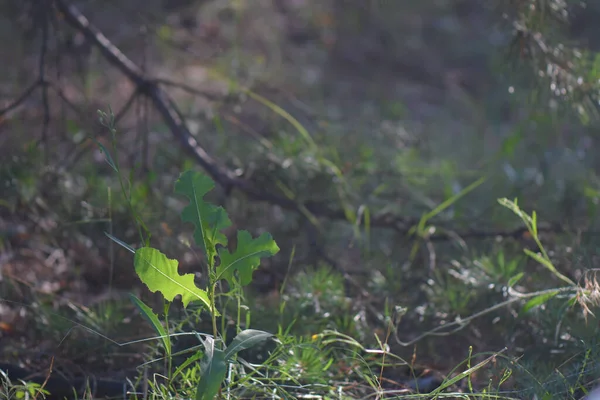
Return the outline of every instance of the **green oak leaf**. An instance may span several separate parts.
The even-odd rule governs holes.
[[[142,281],[153,292],[160,291],[168,301],[172,301],[177,295],[181,295],[184,308],[192,301],[201,301],[210,309],[212,309],[207,293],[196,286],[194,282],[194,274],[188,274],[180,275],[178,272],[178,261],[169,259],[162,253],[158,250],[150,247],[143,247],[135,251],[134,261],[135,271]]]
[[[238,270],[238,279],[242,286],[251,283],[253,271],[259,266],[261,258],[272,256],[278,252],[279,248],[269,233],[264,233],[259,237],[254,240],[249,232],[242,230],[237,234],[237,248],[233,254],[226,248],[219,249],[220,265],[216,268],[217,275],[217,279],[226,279],[231,284],[233,284],[235,271]]]
[[[190,222],[196,227],[194,231],[194,239],[197,245],[200,246],[206,257],[209,264],[213,265],[217,244],[227,246],[227,238],[221,231],[232,224],[225,210],[221,207],[208,203],[203,200],[203,196],[214,188],[214,182],[207,176],[197,172],[187,171],[180,176],[175,185],[175,192],[186,196],[191,202],[185,207],[181,214],[181,219],[185,222]]]

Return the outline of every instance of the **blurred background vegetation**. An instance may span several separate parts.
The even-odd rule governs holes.
[[[45,1],[7,0],[0,2],[0,299],[0,359],[15,361],[57,359],[64,365],[99,372],[138,366],[155,349],[145,344],[141,353],[74,326],[74,320],[120,343],[151,335],[125,296],[132,291],[161,309],[161,302],[139,284],[129,254],[104,236],[106,231],[137,247],[137,231],[118,181],[96,143],[119,150],[113,154],[127,172],[132,203],[152,235],[151,244],[179,261],[183,271],[201,275],[204,267],[191,240],[191,229],[177,217],[186,202],[173,194],[173,183],[184,169],[207,170],[218,184],[212,200],[226,208],[236,228],[272,233],[282,251],[255,272],[253,284],[242,298],[251,326],[273,332],[286,328],[300,342],[330,329],[350,336],[368,348],[385,341],[392,351],[419,370],[448,375],[472,353],[477,362],[507,347],[488,370],[472,380],[481,391],[509,365],[514,376],[502,387],[507,398],[532,398],[532,393],[551,393],[553,398],[581,398],[583,388],[592,386],[599,373],[596,344],[598,332],[594,301],[586,303],[587,311],[559,296],[525,312],[518,301],[432,335],[420,336],[442,325],[468,317],[512,298],[508,285],[526,293],[565,285],[522,249],[539,250],[519,217],[498,203],[499,198],[517,199],[527,214],[536,211],[540,237],[555,268],[576,283],[592,285],[598,253],[598,203],[600,199],[598,117],[600,7],[592,1],[534,0],[207,0]],[[332,350],[336,362],[327,376],[317,372],[322,360],[308,347],[301,347],[307,381],[333,379],[350,367]],[[116,141],[98,121],[98,111],[111,109],[116,117]],[[202,323],[179,309],[177,329],[202,331]],[[386,368],[386,381],[406,388],[406,367]],[[110,45],[129,59],[109,57]],[[77,16],[86,18],[97,30],[90,30]],[[111,42],[96,40],[100,31]]]

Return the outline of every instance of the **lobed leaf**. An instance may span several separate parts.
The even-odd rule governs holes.
[[[203,197],[214,188],[214,183],[209,177],[197,172],[189,171],[185,171],[176,182],[175,187],[175,192],[186,196],[190,200],[190,204],[184,208],[181,214],[182,221],[192,223],[196,227],[194,231],[194,239],[196,244],[200,246],[206,257],[209,265],[213,265],[216,254],[216,248],[217,244],[227,246],[227,238],[221,231],[232,224],[226,212],[223,208],[204,201]]]
[[[211,305],[207,293],[196,286],[194,282],[194,274],[188,274],[180,275],[178,272],[178,264],[177,260],[168,259],[165,255],[156,249],[149,247],[143,247],[135,251],[134,261],[135,271],[142,281],[153,292],[160,291],[168,301],[172,301],[177,295],[181,295],[184,308],[192,301],[200,300],[211,310]]]
[[[251,283],[253,271],[259,266],[261,258],[272,256],[278,252],[279,248],[269,233],[264,233],[259,237],[254,240],[249,232],[242,230],[238,232],[237,247],[233,255],[226,247],[219,250],[220,265],[216,268],[217,280],[226,279],[230,284],[234,284],[235,271],[239,272],[237,277],[242,286]]]

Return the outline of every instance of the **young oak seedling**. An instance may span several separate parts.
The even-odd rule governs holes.
[[[212,400],[219,391],[226,375],[228,366],[238,352],[252,347],[274,336],[269,333],[257,330],[247,329],[239,333],[227,347],[216,345],[218,333],[216,319],[219,314],[215,302],[215,290],[220,280],[226,279],[231,287],[238,285],[247,286],[252,280],[253,271],[259,266],[261,258],[273,256],[280,250],[269,233],[265,233],[254,239],[248,231],[237,231],[237,245],[235,251],[230,252],[227,247],[227,236],[222,232],[232,224],[223,207],[206,202],[203,197],[214,188],[215,184],[209,177],[197,172],[185,171],[175,183],[175,192],[189,198],[189,203],[181,213],[182,220],[193,224],[195,228],[193,237],[196,244],[200,247],[208,265],[209,285],[204,289],[198,288],[194,281],[194,274],[178,274],[178,260],[170,259],[157,249],[149,246],[149,238],[145,240],[140,229],[140,236],[145,245],[138,249],[134,249],[122,241],[107,233],[108,237],[134,253],[134,265],[136,273],[144,284],[153,292],[161,292],[168,304],[179,295],[185,308],[192,302],[200,301],[210,312],[212,318],[213,336],[208,336],[203,341],[204,353],[200,359],[201,378],[196,390],[196,400]],[[156,314],[136,296],[130,295],[132,301],[161,337],[167,357],[171,357],[171,345],[168,333]],[[119,176],[123,193],[126,199],[130,200],[121,177],[121,170],[105,147],[98,143],[109,164]],[[112,114],[99,112],[100,120],[110,131],[113,137],[113,149],[116,139],[116,131]],[[139,216],[134,215],[137,224],[141,223]]]
[[[239,351],[249,348],[273,336],[269,333],[250,329],[240,332],[227,348],[219,348],[216,343],[217,332],[216,318],[219,314],[215,304],[215,292],[218,282],[222,279],[228,280],[231,288],[235,285],[248,285],[252,280],[252,273],[259,266],[261,258],[275,255],[280,250],[268,232],[254,239],[249,232],[241,230],[237,234],[237,248],[231,253],[227,247],[227,238],[223,232],[231,223],[224,208],[205,202],[203,198],[214,186],[214,182],[208,177],[197,172],[187,171],[182,174],[175,184],[175,192],[187,196],[190,202],[181,213],[182,220],[193,224],[195,228],[193,238],[205,256],[208,267],[209,284],[206,289],[199,289],[194,282],[194,274],[179,275],[177,260],[169,259],[157,249],[150,247],[145,247],[135,250],[134,264],[136,273],[142,281],[153,292],[160,291],[168,302],[180,295],[185,308],[191,301],[200,301],[211,311],[213,326],[213,337],[207,337],[203,342],[204,354],[200,363],[201,377],[196,393],[196,400],[212,399],[217,394],[226,375],[228,364]],[[156,315],[135,296],[132,300],[160,334],[168,342],[168,337]]]

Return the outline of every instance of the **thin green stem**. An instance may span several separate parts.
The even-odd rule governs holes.
[[[217,328],[216,311],[215,291],[216,289],[216,282],[213,282],[211,277],[211,282],[209,286],[209,299],[211,302],[212,307],[211,314],[213,330],[213,336],[216,342],[218,330]]]
[[[163,311],[164,309],[165,327],[167,335],[170,341],[170,335],[169,316],[170,302],[169,302],[165,300],[164,306]],[[172,375],[172,357],[170,353],[170,351],[168,355],[167,353],[167,374],[169,382],[171,381]],[[165,350],[168,351],[167,347]]]

